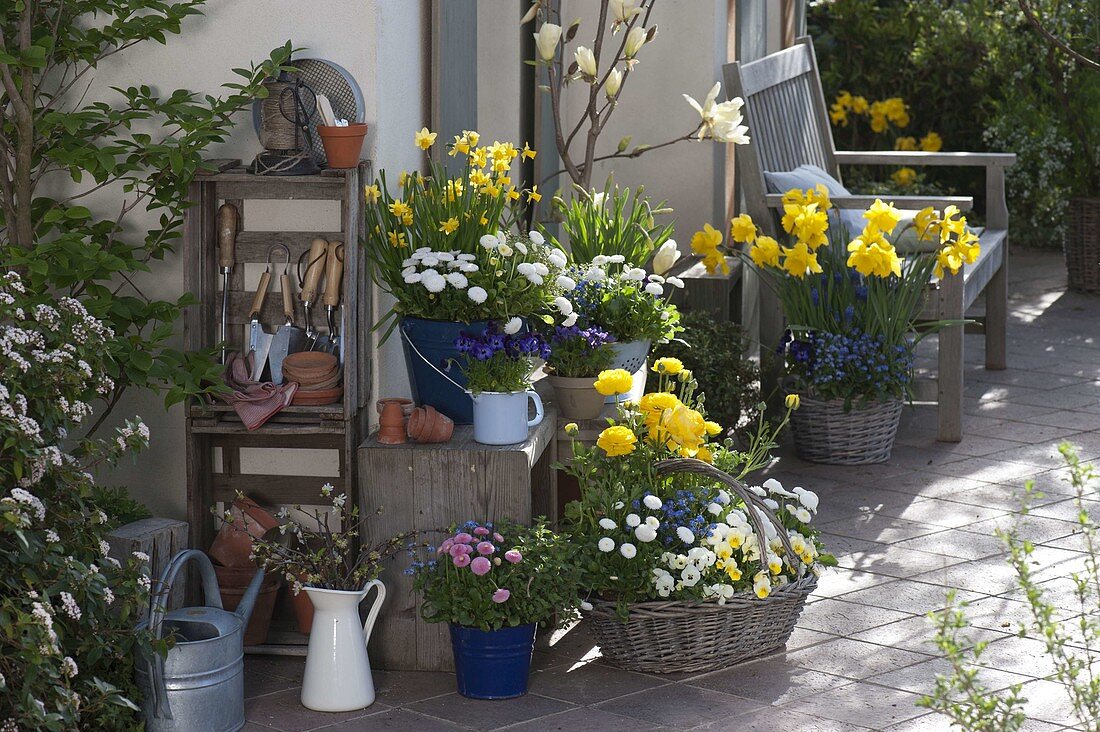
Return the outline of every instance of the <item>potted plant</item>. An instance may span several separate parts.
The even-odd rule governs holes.
[[[460,331],[481,332],[491,319],[502,323],[534,317],[555,319],[555,300],[565,292],[559,276],[566,265],[566,254],[549,245],[538,231],[521,236],[505,234],[517,220],[523,199],[538,200],[537,190],[519,191],[510,182],[516,159],[534,157],[534,151],[507,143],[481,145],[478,133],[467,130],[449,148],[451,173],[442,163],[428,158],[426,174],[402,173],[396,190],[390,192],[384,170],[376,183],[366,187],[366,234],[361,243],[367,250],[372,279],[397,301],[379,323],[387,335],[399,326],[415,403],[432,406],[461,425],[472,422],[472,404],[465,390],[464,376],[456,367],[454,343]],[[427,152],[433,147],[436,135],[424,129],[415,135],[416,144]]]
[[[450,625],[458,693],[476,699],[505,699],[525,695],[537,625],[557,616],[560,622],[571,618],[579,601],[570,545],[541,522],[529,528],[510,523],[467,523],[454,529],[426,561],[413,563],[414,588],[424,596],[420,614],[428,622],[446,622]]]
[[[926,207],[910,222],[900,226],[901,212],[879,199],[864,213],[865,227],[847,243],[841,238],[844,227],[831,225],[829,197],[823,186],[808,190],[793,189],[784,194],[783,228],[789,235],[789,246],[781,246],[774,238],[762,235],[750,217],[744,214],[732,220],[732,240],[748,245],[746,256],[777,292],[792,333],[785,343],[786,387],[802,404],[791,420],[796,450],[806,460],[839,464],[865,464],[888,460],[900,419],[902,400],[908,396],[912,379],[914,350],[922,338],[958,321],[922,322],[917,326],[926,286],[932,275],[955,274],[964,265],[976,261],[980,243],[956,208],[949,205],[942,213]],[[902,260],[889,236],[897,240],[910,226],[929,251],[913,252]],[[712,261],[718,253],[718,242],[712,242],[706,253]]]
[[[711,671],[778,648],[787,640],[822,567],[835,561],[824,553],[811,523],[819,501],[814,493],[799,487],[789,490],[773,479],[753,488],[740,482],[770,462],[769,452],[783,423],[773,428],[761,419],[753,442],[745,452],[736,451],[731,440],[715,441],[723,427],[706,419],[697,397],[695,380],[672,362],[658,362],[658,388],[621,410],[591,448],[574,441],[572,462],[566,469],[579,480],[581,497],[566,508],[566,523],[581,572],[579,581],[589,600],[581,607],[605,658],[623,668],[654,673]]]
[[[455,340],[455,349],[464,357],[463,371],[473,403],[474,440],[482,444],[501,445],[520,443],[527,439],[528,429],[541,423],[544,413],[541,398],[531,389],[530,380],[535,358],[547,358],[551,352],[544,338],[536,332],[521,332],[522,325],[517,318],[503,327],[491,320],[482,332],[464,332]],[[533,402],[536,413],[534,418],[528,419],[528,401]]]
[[[615,357],[613,349],[614,339],[607,331],[596,325],[583,328],[575,324],[571,326],[557,326],[550,338],[550,352],[546,365],[547,377],[555,393],[555,401],[561,417],[574,420],[588,420],[597,418],[604,405],[604,395],[595,388],[595,382],[599,374],[610,367]]]
[[[382,560],[406,545],[407,536],[394,537],[371,548],[355,549],[359,535],[359,507],[348,510],[346,493],[334,494],[333,485],[325,484],[319,493],[332,507],[307,513],[299,506],[282,508],[276,516],[283,521],[275,538],[268,534],[254,542],[253,554],[256,560],[267,572],[285,577],[295,595],[304,590],[313,605],[313,617],[301,695],[301,703],[309,709],[328,712],[349,711],[363,708],[374,703],[375,693],[367,651],[371,631],[385,597],[385,587],[377,578]],[[372,588],[378,590],[364,625],[360,622],[359,607]]]
[[[665,278],[631,265],[621,255],[598,256],[588,264],[576,266],[569,272],[569,278],[576,281],[576,286],[567,296],[580,323],[599,326],[615,339],[612,349],[616,355],[610,367],[625,370],[634,375],[634,384],[627,397],[636,401],[644,392],[649,351],[654,343],[665,343],[673,339],[682,329],[679,325],[679,313],[671,301],[673,289],[684,287],[683,281],[676,277]],[[608,396],[607,403],[613,403],[616,398]]]

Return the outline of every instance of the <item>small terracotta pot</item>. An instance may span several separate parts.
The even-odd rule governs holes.
[[[403,416],[407,418],[413,413],[414,405],[413,400],[406,398],[384,398],[377,401],[376,406],[377,412],[381,415],[385,406],[391,403],[396,403],[401,407]]]
[[[454,421],[431,406],[426,405],[414,409],[408,421],[407,430],[408,436],[420,443],[439,443],[446,442],[451,439],[454,429]]]
[[[360,160],[360,154],[368,127],[366,123],[351,123],[345,127],[318,125],[317,130],[322,140],[329,168],[339,169],[356,167]]]
[[[249,497],[241,497],[234,501],[229,510],[234,520],[223,524],[207,552],[217,563],[227,567],[254,567],[250,556],[254,539],[260,538],[268,531],[278,526],[280,521]]]
[[[246,646],[260,645],[266,641],[280,584],[279,575],[267,574],[263,580],[244,634],[243,643]],[[257,570],[254,564],[248,567],[225,567],[214,564],[214,567],[225,611],[234,611],[239,604]]]
[[[379,444],[401,444],[406,443],[404,404],[411,404],[410,400],[399,398],[379,399],[377,406],[380,416],[380,427],[377,437]]]
[[[598,418],[604,406],[605,398],[594,388],[595,377],[574,378],[551,375],[547,377],[554,390],[555,397],[554,401],[558,408],[560,417],[573,420],[590,420]]]

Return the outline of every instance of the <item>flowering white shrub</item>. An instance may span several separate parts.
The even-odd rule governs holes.
[[[104,343],[115,336],[75,299],[30,294],[17,273],[0,275],[0,729],[89,730],[129,729],[136,725],[132,658],[137,645],[147,642],[147,637],[132,630],[139,611],[146,605],[149,580],[141,574],[138,560],[121,566],[107,555],[108,516],[94,503],[91,467],[147,446],[149,431],[140,421],[128,422],[113,439],[77,441],[68,436],[92,413],[91,403],[114,389]]]

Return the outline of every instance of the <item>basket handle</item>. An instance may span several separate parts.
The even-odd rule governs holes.
[[[774,526],[788,556],[807,567],[793,550],[785,529],[772,510],[754,493],[739,481],[717,467],[695,458],[677,458],[658,461],[654,466],[655,471],[658,476],[676,473],[693,473],[707,476],[724,484],[750,508],[758,509],[746,511],[747,516],[757,536],[760,548],[759,561],[764,572],[770,576],[767,560],[768,539],[759,515],[763,514]]]

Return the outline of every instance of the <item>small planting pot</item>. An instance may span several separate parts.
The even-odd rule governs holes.
[[[605,402],[605,397],[594,388],[595,377],[585,377],[579,378],[548,375],[548,380],[554,390],[556,405],[562,418],[574,420],[590,420],[598,418]]]
[[[536,624],[530,624],[503,628],[491,631],[451,624],[450,629],[455,665],[457,692],[469,698],[490,700],[515,698],[526,694],[535,638]]]
[[[442,443],[450,440],[454,430],[454,421],[431,406],[427,405],[413,409],[407,423],[407,435],[418,443]]]
[[[250,646],[261,645],[266,641],[280,584],[280,576],[269,574],[264,577],[243,637],[243,645]],[[246,568],[240,567],[226,567],[214,565],[224,609],[228,611],[235,611],[257,571],[256,565],[252,565]]]
[[[405,420],[412,409],[412,401],[404,398],[387,398],[378,401],[377,406],[380,416],[380,427],[377,438],[379,443],[386,444],[402,444],[406,442],[406,429]]]
[[[529,428],[540,424],[544,416],[543,404],[538,394],[533,391],[501,392],[484,392],[472,393],[473,409],[474,440],[479,443],[490,445],[508,445],[526,442]],[[536,413],[533,419],[528,419],[528,400],[534,404]]]
[[[325,151],[328,167],[335,169],[355,168],[359,164],[360,156],[368,125],[364,123],[351,123],[345,127],[318,125],[316,129],[321,138]]]

